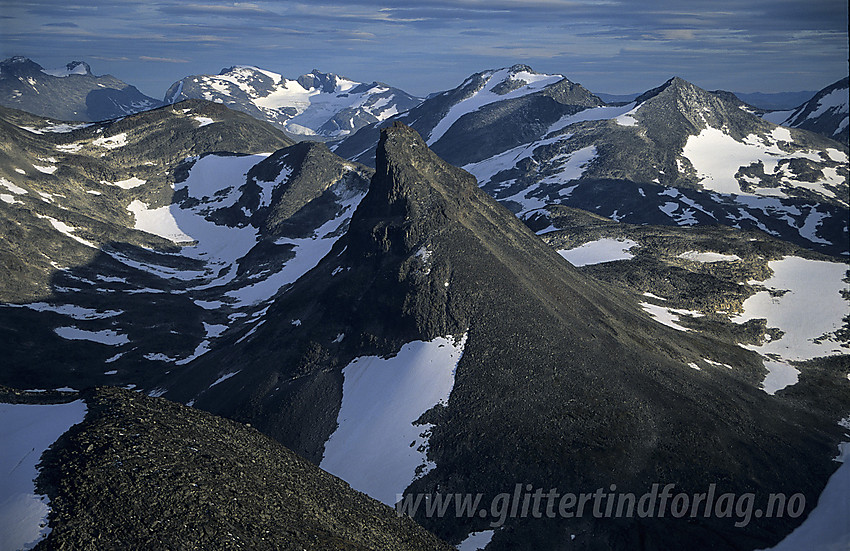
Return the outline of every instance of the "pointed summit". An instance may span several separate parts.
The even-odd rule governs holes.
[[[760,360],[717,338],[680,331],[655,323],[624,291],[583,275],[475,184],[474,177],[439,158],[414,129],[397,122],[381,132],[372,184],[332,251],[269,306],[264,323],[222,339],[217,347],[180,372],[169,397],[248,422],[321,465],[343,423],[360,434],[380,431],[398,416],[397,407],[425,389],[381,384],[378,397],[364,398],[356,386],[373,376],[418,381],[417,364],[436,366],[423,349],[456,345],[445,398],[406,421],[429,434],[422,446],[433,469],[410,469],[399,487],[384,488],[384,473],[396,465],[383,458],[411,449],[409,437],[393,448],[399,435],[387,428],[366,455],[351,455],[341,476],[356,471],[366,493],[482,492],[486,501],[513,488],[518,481],[588,492],[613,486],[641,494],[659,480],[686,481],[677,491],[700,493],[721,477],[728,492],[803,492],[812,497],[829,465],[834,441],[825,433],[816,436],[796,422],[803,407],[762,393]],[[661,548],[678,548],[686,541],[719,542],[741,533],[732,519],[710,518],[696,525],[665,518],[632,518],[617,524],[589,519],[581,528],[615,549],[635,533],[645,534]],[[541,541],[560,541],[565,531],[577,529],[569,519],[510,519],[510,529],[501,531],[502,545],[514,549],[533,535]],[[487,525],[471,520],[428,519],[422,513],[415,518],[445,539],[454,543]],[[791,526],[754,518],[747,532],[766,546]],[[735,363],[736,371],[716,367],[702,358]],[[240,370],[219,382],[221,366]],[[801,460],[816,467],[812,472],[791,468]],[[772,467],[764,469],[765,449],[772,453]],[[429,372],[424,387],[439,378]]]

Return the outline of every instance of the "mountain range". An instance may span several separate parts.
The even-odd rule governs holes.
[[[187,99],[202,99],[223,103],[232,108],[277,125],[292,135],[324,139],[343,137],[370,123],[380,121],[417,105],[421,100],[401,90],[379,82],[361,83],[333,74],[323,73],[316,70],[292,80],[286,79],[282,75],[253,67],[233,67],[222,70],[219,75],[199,75],[187,77],[173,84],[165,94],[165,103],[173,103]]]
[[[622,107],[606,106],[588,91],[559,76],[535,75],[536,85],[514,77],[518,70],[530,75],[525,68],[518,67],[498,73],[481,73],[454,90],[428,100],[394,119],[411,123],[437,152],[474,174],[483,188],[539,230],[549,227],[543,207],[551,203],[573,206],[626,222],[658,224],[723,224],[744,228],[758,228],[804,246],[834,253],[847,251],[848,231],[846,222],[848,199],[846,146],[811,133],[771,125],[723,94],[707,92],[676,77]],[[331,147],[338,155],[367,163],[383,123],[370,125]],[[498,94],[503,82],[523,82],[506,98]],[[547,103],[553,107],[527,107],[532,102]],[[571,88],[569,94],[559,94],[564,86]]]
[[[4,419],[17,419],[11,405],[37,403],[68,421],[45,446],[36,494],[50,499],[45,548],[109,545],[287,548],[446,548],[436,537],[465,549],[671,548],[762,549],[776,544],[816,511],[847,467],[836,470],[848,424],[847,192],[847,146],[809,131],[775,126],[721,93],[711,93],[676,78],[622,106],[611,106],[567,78],[517,66],[483,72],[384,121],[374,120],[330,143],[295,142],[276,125],[214,101],[191,99],[93,124],[72,124],[0,107],[0,338],[9,368],[0,370]],[[567,516],[500,515],[487,505],[515,492],[631,493],[638,496],[668,482],[689,496],[716,489],[763,503],[772,492],[805,497],[805,514],[780,518],[728,516]],[[419,496],[479,494],[485,514],[429,515],[422,509],[407,512],[433,536],[386,508]],[[317,74],[302,90],[324,89]]]
[[[46,69],[29,59],[22,57],[13,57],[0,62],[0,105],[24,110],[34,114],[64,121],[96,121],[110,119],[159,107],[163,102],[147,96],[134,87],[110,75],[95,76],[86,62],[74,61],[59,69]]]

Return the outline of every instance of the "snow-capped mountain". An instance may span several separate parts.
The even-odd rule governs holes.
[[[110,75],[95,76],[86,62],[74,61],[59,69],[45,69],[29,59],[22,57],[13,57],[0,62],[0,105],[63,121],[99,121],[149,110],[164,105],[161,101],[144,95],[134,87],[123,82]]]
[[[792,110],[786,111],[775,111],[762,116],[768,121],[785,126],[809,130],[838,141],[846,145],[850,142],[850,106],[850,79],[846,77],[819,91],[809,100]]]
[[[424,137],[399,121],[379,133],[374,170],[336,156],[323,143],[294,143],[273,126],[209,101],[191,100],[101,124],[72,125],[0,108],[0,127],[8,146],[0,149],[0,341],[5,353],[0,385],[35,390],[121,385],[245,422],[386,505],[428,494],[482,494],[484,514],[434,516],[408,509],[415,519],[451,544],[488,540],[490,550],[550,548],[562,544],[621,549],[769,548],[804,519],[752,517],[743,527],[731,515],[598,517],[585,508],[584,516],[500,515],[487,506],[520,488],[518,500],[538,489],[591,494],[598,488],[643,495],[655,484],[675,483],[675,492],[753,494],[760,505],[769,493],[803,494],[808,515],[831,474],[849,410],[843,263],[757,232],[715,227],[662,228],[618,223],[541,200],[541,208],[522,210],[528,198],[520,191],[497,202],[487,184],[548,162],[554,178],[531,181],[568,199],[560,178],[594,169],[590,139],[598,138],[599,156],[618,159],[629,178],[597,177],[571,183],[617,197],[617,186],[635,190],[628,216],[677,212],[657,199],[694,209],[704,195],[719,203],[724,194],[701,188],[699,141],[707,127],[780,156],[802,139],[814,149],[806,158],[824,173],[840,145],[802,130],[781,130],[686,83],[673,81],[618,109],[604,106],[576,84],[516,67],[466,82],[468,107],[455,112],[447,93],[442,109],[417,113],[431,127]],[[115,516],[121,526],[166,538],[185,529],[156,519],[195,515],[196,484],[205,490],[203,516],[225,503],[232,520],[208,520],[214,529],[254,539],[256,531],[240,524],[261,494],[277,500],[278,451],[258,458],[247,450],[268,445],[255,434],[175,405],[103,390],[86,393],[91,415],[63,438],[47,470],[68,483],[48,488],[65,503],[89,503],[93,492],[127,503],[133,514]],[[438,158],[426,142],[450,144],[458,123],[478,139],[498,128],[520,128],[540,107],[539,123],[525,138],[508,135],[467,149],[472,170],[504,164],[486,181]],[[693,166],[691,188],[634,182],[681,164]],[[297,529],[293,537],[324,548],[339,535]],[[82,541],[95,536],[66,508],[57,513]],[[337,523],[328,502],[316,507],[304,505],[321,527]],[[352,495],[314,472],[303,475],[351,503]],[[806,223],[818,237],[839,218],[808,215]],[[816,191],[820,209],[835,208],[825,187]],[[46,392],[43,401],[75,399],[69,392]],[[528,227],[545,223],[545,242]],[[805,277],[817,278],[819,288],[804,290]],[[74,484],[80,472],[98,485]],[[806,320],[787,321],[792,312],[807,312]]]
[[[399,119],[416,126],[440,154],[474,174],[482,187],[523,219],[537,218],[534,229],[547,229],[544,206],[554,204],[571,205],[627,222],[661,224],[725,224],[743,228],[756,228],[809,247],[838,254],[847,250],[848,147],[802,130],[778,127],[755,116],[745,104],[723,92],[710,93],[676,77],[623,106],[606,106],[588,92],[553,110],[555,90],[569,81],[553,84],[545,78],[537,82],[546,86],[513,101],[487,103],[498,96],[488,92],[476,103],[480,82],[491,78],[487,72],[452,91],[428,100]],[[378,128],[366,127],[334,148],[335,153],[365,162]],[[473,98],[454,107],[435,108],[432,103],[452,97]],[[458,127],[457,136],[474,135],[475,139],[451,141],[449,127]],[[452,110],[467,113],[460,117],[446,115]]]
[[[562,75],[539,74],[526,65],[516,65],[512,67],[486,71],[472,75],[456,88],[432,96],[420,105],[392,119],[403,121],[425,137],[429,147],[453,164],[460,165],[489,158],[519,145],[542,137],[554,122],[587,108],[604,105],[602,101],[578,84],[571,82]],[[373,162],[381,128],[390,125],[388,121],[365,127],[354,135],[333,146],[333,150],[340,155],[369,165]]]
[[[279,74],[254,67],[243,67],[224,68],[219,75],[197,75],[187,77],[173,84],[165,94],[165,102],[170,103],[192,98],[218,102],[279,126],[292,135],[317,137],[325,139],[341,138],[354,132],[365,125],[383,120],[418,105],[421,100],[403,91],[378,82],[367,84],[358,82],[330,73],[321,73],[317,69],[292,81]]]

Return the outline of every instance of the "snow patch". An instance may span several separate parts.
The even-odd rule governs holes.
[[[456,546],[459,551],[476,551],[484,549],[490,542],[495,534],[495,530],[487,530],[479,532],[472,532],[460,543]]]
[[[131,212],[135,218],[134,228],[149,233],[162,237],[176,243],[187,242],[192,242],[194,239],[182,231],[175,218],[172,209],[179,210],[176,205],[169,205],[152,209],[148,208],[148,205],[138,200],[134,200],[127,206],[127,210]]]
[[[145,184],[147,180],[140,179],[136,177],[131,177],[131,178],[114,182],[114,183],[103,180],[99,183],[106,185],[110,185],[118,187],[126,190],[135,188]]]
[[[54,333],[67,340],[85,340],[111,346],[118,346],[131,342],[128,337],[113,330],[90,331],[71,326],[66,327],[58,327],[54,329]]]
[[[37,465],[44,451],[72,426],[82,422],[87,410],[85,403],[81,399],[70,403],[50,405],[0,404],[0,461],[0,534],[0,549],[7,550],[30,549],[50,533],[50,528],[46,525],[49,511],[49,501],[47,497],[36,493],[34,481],[38,474]]]
[[[459,340],[441,337],[428,342],[416,341],[404,345],[394,357],[365,356],[357,358],[344,368],[343,397],[337,420],[339,426],[326,443],[321,468],[343,479],[353,487],[391,506],[412,481],[435,466],[426,456],[430,425],[413,425],[421,415],[439,403],[447,403],[454,384],[456,367],[461,358],[467,338],[466,334]]]
[[[94,140],[91,145],[93,145],[110,149],[114,149],[122,147],[127,144],[127,133],[120,133],[110,137],[105,136]]]
[[[678,255],[678,257],[690,261],[704,263],[725,262],[741,260],[737,255],[732,254],[732,255],[713,252],[688,251]]]
[[[576,267],[620,260],[629,260],[635,256],[628,251],[633,247],[640,245],[636,242],[629,239],[621,239],[604,238],[586,243],[574,249],[557,250],[560,255]]]
[[[703,313],[682,309],[667,308],[644,302],[640,302],[640,306],[654,319],[660,323],[680,331],[691,331],[691,329],[678,324],[679,316],[684,315],[688,315],[694,317],[702,317]]]
[[[780,296],[772,296],[769,291],[759,291],[743,302],[743,313],[730,320],[736,323],[743,323],[752,319],[766,319],[768,327],[778,327],[784,334],[761,345],[741,345],[765,356],[764,365],[771,372],[763,383],[764,390],[770,394],[796,383],[799,371],[788,362],[811,360],[818,357],[837,355],[847,353],[831,335],[843,325],[843,317],[850,313],[847,302],[840,293],[848,287],[842,280],[847,272],[847,264],[807,259],[791,256],[767,264],[774,274],[762,283],[767,289],[786,292]]]

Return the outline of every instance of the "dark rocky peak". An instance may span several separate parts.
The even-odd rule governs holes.
[[[263,231],[266,236],[277,235],[292,224],[292,217],[313,201],[319,198],[338,183],[345,182],[350,194],[357,190],[365,191],[373,171],[363,166],[348,162],[333,154],[323,143],[304,141],[278,151],[256,165],[248,173],[248,181],[281,182],[274,192],[273,201],[269,213],[263,223]]]
[[[662,85],[639,96],[635,101],[639,108],[635,117],[649,127],[654,128],[660,133],[678,133],[681,137],[699,134],[702,130],[709,127],[722,130],[734,138],[740,140],[752,133],[758,134],[770,131],[769,125],[743,106],[742,102],[733,96],[709,92],[678,77],[673,77]]]
[[[1,61],[0,64],[0,74],[4,74],[10,76],[28,76],[42,71],[43,70],[42,66],[28,58],[20,56],[15,56]]]
[[[652,89],[651,89],[637,97],[634,101],[637,105],[639,105],[661,94],[662,92],[669,91],[669,93],[696,88],[694,85],[678,77],[673,77],[660,86]]]
[[[92,75],[91,67],[88,63],[81,61],[72,61],[65,66],[69,74],[79,74]]]
[[[471,175],[446,163],[429,149],[420,135],[413,129],[396,120],[393,126],[382,130],[376,156],[376,172],[367,195],[355,215],[355,219],[369,219],[370,223],[361,228],[373,233],[378,225],[391,230],[379,244],[384,251],[393,249],[402,254],[410,253],[430,235],[434,234],[451,219],[455,219],[463,208],[470,206],[470,200],[477,190],[476,181]],[[352,231],[356,232],[356,223],[352,220]]]
[[[323,73],[316,69],[313,69],[309,74],[303,75],[298,78],[297,81],[303,88],[308,89],[315,88],[327,93],[332,93],[336,90],[337,83],[340,77],[332,73]]]

